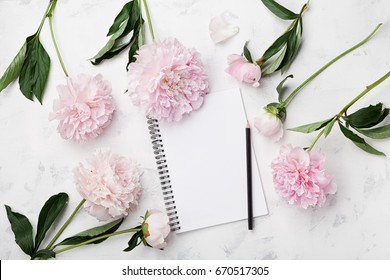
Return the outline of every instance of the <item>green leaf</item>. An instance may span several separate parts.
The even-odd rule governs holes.
[[[97,65],[99,64],[104,60],[110,59],[111,58],[115,56],[121,52],[129,46],[129,42],[128,42],[121,45],[114,47],[106,52],[107,53],[102,54],[102,56],[92,60],[91,58],[91,62],[93,65]]]
[[[280,108],[279,109],[278,116],[282,122],[283,123],[285,122],[287,114],[286,108],[284,107]]]
[[[250,52],[248,48],[247,47],[247,46],[249,42],[248,40],[244,45],[243,50],[244,57],[250,62],[253,63],[253,60]]]
[[[38,221],[37,232],[35,238],[35,251],[37,251],[47,232],[49,230],[53,223],[63,210],[68,201],[69,197],[66,193],[61,193],[52,196],[48,199],[42,208],[39,215]]]
[[[296,14],[288,9],[279,4],[273,0],[261,0],[266,7],[273,13],[280,18],[286,20],[292,20],[298,18],[299,16],[300,15]]]
[[[384,153],[377,150],[368,144],[364,139],[360,137],[344,126],[339,122],[340,129],[344,135],[346,137],[351,140],[354,144],[363,150],[371,154],[385,156],[385,154]]]
[[[122,24],[130,17],[130,13],[133,7],[134,1],[129,1],[131,2],[126,3],[123,7],[119,14],[116,17],[113,23],[108,32],[107,37],[112,35],[117,32]]]
[[[110,37],[110,38],[104,47],[92,58],[91,57],[91,61],[94,65],[98,64],[105,59],[113,57],[108,56],[107,58],[107,54],[109,54],[111,49],[113,48],[117,39],[122,35],[125,30],[129,19],[127,19],[121,26],[117,32]]]
[[[125,5],[115,19],[107,35],[107,36],[111,36],[106,44],[94,57],[90,59],[91,63],[94,65],[100,64],[103,60],[112,58],[121,52],[129,46],[133,47],[133,43],[136,41],[135,37],[138,37],[140,28],[143,23],[143,20],[141,16],[139,7],[137,1],[132,1],[125,4]],[[129,35],[133,31],[132,35],[130,39],[125,40],[125,43],[123,43],[123,38]]]
[[[34,95],[38,100],[42,105],[42,100],[50,68],[50,58],[41,43],[37,36],[34,35],[27,38],[27,46],[26,55],[20,74],[19,81],[20,89],[26,98],[33,100]]]
[[[373,139],[383,139],[390,138],[390,125],[384,125],[386,126],[378,127],[377,128],[362,130],[364,129],[358,129],[357,131],[362,134]]]
[[[30,222],[27,217],[17,212],[13,212],[9,206],[5,205],[6,210],[8,219],[11,225],[11,228],[15,236],[15,240],[24,253],[32,257],[34,253],[34,244],[32,234],[32,226]]]
[[[19,77],[21,69],[22,68],[25,57],[27,47],[27,43],[25,42],[20,50],[6,70],[2,77],[0,79],[0,92],[4,89],[17,78]]]
[[[142,230],[140,230],[133,234],[133,235],[129,241],[128,243],[128,247],[122,251],[124,251],[127,252],[132,250],[140,244],[140,242],[142,242],[143,233]],[[137,241],[140,239],[141,239],[141,241]]]
[[[144,25],[143,24],[143,20],[142,23],[138,25],[137,29],[135,30],[132,38],[130,42],[131,47],[130,47],[128,55],[129,59],[128,58],[128,63],[126,68],[128,69],[128,66],[132,63],[136,61],[135,55],[141,45],[143,45],[143,33],[142,35],[143,30],[142,30]]]
[[[33,259],[42,259],[47,260],[45,259],[55,258],[56,256],[55,252],[51,250],[45,249],[43,249],[38,251],[34,254]]]
[[[278,57],[270,64],[265,68],[262,74],[265,75],[271,74],[272,73],[278,70],[285,57],[287,51],[287,47],[284,47]]]
[[[290,32],[292,31],[288,31],[280,36],[265,52],[262,57],[266,61],[276,54],[277,53],[285,46],[290,35]]]
[[[298,52],[302,39],[302,24],[301,20],[295,24],[290,34],[289,39],[287,43],[287,53],[284,60],[281,64],[278,70],[281,69],[282,74],[286,72],[295,58]]]
[[[389,115],[390,111],[390,109],[388,108],[384,108],[383,112],[382,110],[382,114],[381,116],[373,126],[374,126],[380,123]]]
[[[374,106],[373,105],[369,105],[369,106],[361,109],[345,117],[344,118],[348,124],[355,128],[369,128],[374,126],[378,124],[384,120],[389,113],[389,109],[386,108],[382,110],[383,103],[379,103]]]
[[[322,121],[308,124],[293,128],[287,130],[293,131],[305,133],[311,133],[320,129],[324,127],[329,123],[331,122],[333,118],[329,119]]]
[[[120,226],[124,219],[122,218],[106,224],[104,225],[92,228],[79,233],[71,237],[65,239],[61,242],[56,245],[55,246],[55,247],[65,245],[72,245],[79,244],[81,243],[92,239],[98,237],[115,232]],[[97,244],[102,242],[108,238],[104,238],[89,244]]]
[[[278,93],[278,98],[279,102],[283,102],[283,98],[284,88],[284,83],[285,83],[287,79],[295,77],[292,75],[293,74],[289,75],[282,80],[278,85],[276,89]]]
[[[138,39],[137,37],[138,48],[142,46],[143,44],[144,46],[144,34],[145,36],[144,27],[144,22],[142,18],[141,19],[141,24],[139,26]]]
[[[330,133],[334,125],[336,120],[334,119],[326,125],[324,129],[324,137],[326,138]]]

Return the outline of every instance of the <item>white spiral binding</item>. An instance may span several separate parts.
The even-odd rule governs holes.
[[[167,214],[169,218],[169,224],[172,231],[176,231],[180,230],[180,224],[178,216],[176,209],[173,190],[171,184],[168,167],[166,159],[164,152],[158,121],[155,119],[148,118],[147,122],[149,126],[148,127],[151,139],[157,166],[165,206]]]

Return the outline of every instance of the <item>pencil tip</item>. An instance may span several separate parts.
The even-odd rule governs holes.
[[[250,128],[249,120],[248,122],[247,120],[246,127],[246,128]]]

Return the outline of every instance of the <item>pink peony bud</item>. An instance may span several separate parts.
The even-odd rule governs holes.
[[[276,115],[270,112],[265,108],[262,108],[262,110],[260,114],[256,119],[255,117],[254,124],[255,128],[263,135],[267,137],[276,142],[282,138],[284,132],[283,128],[283,124],[280,118]]]
[[[312,151],[308,152],[300,147],[294,147],[287,145],[280,148],[279,156],[273,160],[271,166],[273,170],[273,179],[276,190],[282,197],[288,200],[289,204],[293,204],[301,207],[305,209],[309,207],[320,207],[325,203],[327,195],[336,193],[337,189],[337,185],[333,182],[334,176],[326,174],[324,165],[325,161],[324,155],[318,152]]]
[[[261,67],[253,63],[247,61],[243,56],[235,54],[228,55],[228,67],[225,71],[232,76],[238,80],[238,81],[252,84],[255,88],[259,86],[259,81],[261,77]]]
[[[144,237],[147,243],[154,248],[161,249],[165,248],[167,244],[165,239],[170,232],[169,220],[168,216],[164,213],[155,209],[151,209],[146,214],[146,218],[142,226],[143,234],[144,232]]]
[[[210,22],[209,27],[210,36],[214,43],[219,43],[226,40],[239,32],[239,27],[231,23],[231,19],[236,18],[236,16],[228,12],[225,12],[221,14],[221,15],[213,17]]]

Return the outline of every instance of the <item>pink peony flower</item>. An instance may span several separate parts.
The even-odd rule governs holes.
[[[255,128],[263,135],[267,137],[276,142],[282,138],[284,132],[283,128],[283,124],[280,118],[276,115],[268,111],[267,109],[263,108],[260,114],[256,119],[255,117],[254,124]]]
[[[59,94],[59,99],[55,100],[53,104],[53,111],[48,119],[52,120],[56,119],[59,120],[58,130],[61,136],[65,139],[72,139],[78,142],[97,137],[102,133],[104,128],[108,126],[111,122],[113,113],[115,109],[112,98],[111,91],[111,86],[109,82],[102,79],[102,75],[97,75],[93,77],[85,74],[81,74],[74,78],[67,78],[67,85],[60,85],[56,87]]]
[[[168,216],[164,213],[155,209],[151,209],[146,214],[146,218],[142,226],[143,234],[144,232],[144,237],[147,243],[154,248],[162,249],[166,247],[167,244],[165,240],[170,232],[169,220]]]
[[[225,71],[232,76],[238,80],[238,81],[252,84],[252,86],[256,87],[260,86],[259,81],[261,77],[261,68],[257,65],[246,60],[243,56],[235,54],[228,55],[228,67]]]
[[[104,221],[112,218],[115,219],[127,216],[134,206],[136,206],[142,191],[140,180],[142,172],[139,166],[135,161],[125,158],[114,153],[109,150],[102,150],[100,149],[95,151],[93,157],[88,161],[89,167],[85,167],[81,162],[78,167],[74,169],[74,181],[78,191],[82,197],[86,199],[84,207],[89,213],[100,221]]]
[[[177,40],[173,38],[169,38],[162,41],[147,45],[143,45],[139,50],[135,62],[129,65],[128,74],[129,82],[128,87],[128,91],[132,99],[133,104],[140,107],[148,117],[160,120],[171,121],[177,121],[181,120],[183,116],[188,114],[197,109],[202,105],[204,96],[208,91],[208,84],[207,77],[202,67],[198,52],[193,49],[189,49],[185,47]]]
[[[309,207],[321,207],[326,200],[326,195],[336,193],[337,187],[333,181],[334,177],[325,173],[324,163],[326,158],[320,153],[313,151],[308,152],[298,146],[294,148],[290,145],[281,147],[279,156],[273,160],[271,165],[273,170],[273,179],[277,192],[283,197],[287,199],[290,204],[294,204],[305,209]]]
[[[220,15],[216,16],[212,18],[209,24],[209,30],[210,36],[214,43],[219,43],[226,40],[231,37],[235,35],[239,32],[239,27],[231,23],[232,18],[236,18],[238,17],[228,12],[225,12]]]

